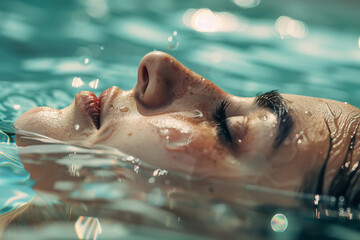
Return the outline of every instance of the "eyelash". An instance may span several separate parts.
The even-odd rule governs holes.
[[[226,100],[222,100],[220,104],[218,105],[214,114],[213,115],[214,120],[216,121],[217,125],[218,136],[226,143],[230,143],[232,142],[232,138],[230,130],[228,126],[227,119],[227,115],[226,110],[230,103]]]

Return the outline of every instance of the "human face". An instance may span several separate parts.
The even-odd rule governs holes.
[[[179,63],[176,59],[162,52],[152,52],[144,56],[139,66],[137,84],[132,90],[124,91],[115,86],[104,91],[98,98],[91,92],[79,92],[72,103],[68,107],[59,110],[43,107],[30,110],[20,117],[14,125],[17,129],[34,132],[65,142],[107,145],[139,158],[150,164],[196,177],[221,178],[241,183],[294,191],[314,192],[319,184],[325,194],[328,190],[331,182],[343,162],[354,131],[359,131],[360,110],[347,104],[330,100],[270,92],[254,98],[246,98],[231,95],[223,91],[214,84]],[[353,162],[360,156],[360,144],[357,140],[353,149]],[[29,144],[20,138],[16,138],[19,146]]]

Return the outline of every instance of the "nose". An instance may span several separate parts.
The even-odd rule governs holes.
[[[135,87],[135,94],[138,100],[145,106],[152,109],[162,107],[171,103],[174,99],[179,98],[187,92],[188,86],[199,83],[203,78],[184,66],[173,57],[163,52],[157,51],[153,51],[144,56],[140,63],[138,70],[138,79],[137,84]]]

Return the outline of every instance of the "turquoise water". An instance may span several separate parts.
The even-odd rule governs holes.
[[[360,107],[360,19],[359,14],[360,2],[354,0],[338,1],[323,1],[247,0],[222,1],[128,0],[30,1],[2,0],[0,7],[0,84],[1,88],[0,105],[0,120],[9,126],[25,111],[38,106],[62,108],[71,103],[75,94],[82,90],[91,90],[98,95],[107,88],[116,85],[123,89],[131,89],[136,83],[137,67],[142,57],[154,49],[168,52],[185,65],[217,84],[226,91],[239,96],[254,96],[257,92],[277,89],[281,92],[335,99]],[[299,210],[296,204],[272,204],[264,209],[255,207],[238,195],[235,202],[228,199],[220,201],[210,197],[202,198],[190,191],[179,192],[174,199],[170,198],[167,180],[184,190],[190,183],[179,181],[179,176],[168,175],[152,177],[154,169],[141,165],[118,152],[93,152],[89,150],[56,145],[52,151],[44,152],[50,147],[25,149],[24,159],[27,163],[46,167],[52,163],[54,175],[59,174],[57,188],[45,191],[41,184],[47,178],[35,179],[38,184],[34,194],[31,187],[33,183],[19,161],[16,146],[10,143],[1,145],[2,158],[1,181],[0,213],[5,213],[33,199],[34,206],[29,214],[39,217],[25,217],[20,221],[22,228],[11,228],[4,236],[11,239],[27,236],[34,239],[49,238],[51,232],[56,232],[55,237],[76,238],[74,226],[78,217],[72,217],[71,211],[79,211],[73,216],[87,216],[99,219],[104,231],[99,239],[114,236],[125,238],[143,239],[150,235],[160,239],[170,236],[199,239],[214,236],[243,236],[248,238],[297,239],[324,236],[335,239],[359,238],[359,232],[353,230],[351,222],[347,222],[347,227],[331,220],[340,216],[345,219],[356,218],[356,213],[334,206],[328,207],[330,214],[323,214],[327,208],[313,207],[314,196],[300,196],[253,187],[229,186],[228,193],[236,190],[245,195],[257,194],[272,198],[279,195],[284,203],[307,201],[310,207]],[[272,216],[281,211],[288,217],[289,227],[280,235],[275,235],[270,225]],[[75,184],[68,183],[65,174],[73,176],[87,176]],[[318,210],[326,220],[317,222]],[[313,226],[324,229],[317,234],[312,231]],[[120,173],[115,171],[119,166],[125,170]],[[97,200],[109,203],[96,205]],[[172,209],[174,202],[181,207]],[[60,153],[65,155],[61,158],[55,157]],[[84,164],[88,159],[93,165]],[[156,179],[160,179],[155,185],[151,185]],[[196,211],[196,216],[187,213]],[[193,183],[193,190],[197,188],[197,184]],[[137,228],[134,222],[141,223]]]

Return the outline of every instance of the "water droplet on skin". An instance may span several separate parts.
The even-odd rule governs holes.
[[[79,124],[75,124],[74,127],[74,128],[77,132],[80,128],[80,125]]]
[[[357,169],[359,162],[356,162],[353,166],[351,170],[354,171]]]
[[[168,38],[168,49],[172,50],[176,50],[178,48],[179,44],[178,36],[176,35],[178,35],[177,31],[174,31],[171,37],[170,35]]]
[[[267,115],[263,116],[263,120],[266,121],[267,120],[267,116],[265,116]]]
[[[238,139],[238,143],[242,143],[242,139]]]
[[[348,103],[349,102],[345,102],[343,103],[347,105]]]
[[[308,142],[307,137],[304,132],[305,131],[300,131],[299,133],[295,134],[295,139],[293,140],[297,143],[295,144],[307,144]]]
[[[165,128],[161,129],[160,130],[160,134],[163,136],[167,136],[169,133],[169,129]]]
[[[188,91],[192,91],[190,92],[197,94],[195,93],[200,93],[206,86],[205,82],[206,80],[205,78],[201,78],[199,81],[195,81],[193,82],[187,87]]]
[[[304,113],[309,116],[313,116],[312,115],[309,111],[305,111]]]
[[[124,106],[123,106],[121,107],[120,108],[120,112],[128,112],[129,110],[130,109]]]
[[[84,61],[84,63],[85,65],[89,63],[90,59],[89,61],[89,58],[85,58]]]
[[[195,118],[200,118],[204,117],[203,113],[199,110],[195,109],[197,110],[194,110],[195,116]]]
[[[168,150],[177,150],[188,145],[191,141],[191,137],[189,133],[183,132],[177,129],[173,128],[163,128],[159,131],[161,138],[162,136],[165,140],[165,144]]]

